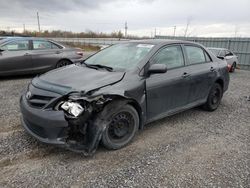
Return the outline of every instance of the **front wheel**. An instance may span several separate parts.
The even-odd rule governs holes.
[[[102,137],[102,144],[108,149],[118,149],[123,147],[129,143],[134,137],[139,127],[139,117],[137,112],[132,106],[127,104],[122,107],[122,108],[115,112],[111,115],[111,121],[109,125],[107,125]]]
[[[221,100],[223,93],[221,85],[217,83],[215,83],[211,89],[208,96],[207,101],[204,105],[204,109],[209,111],[213,111],[217,109],[221,101]]]

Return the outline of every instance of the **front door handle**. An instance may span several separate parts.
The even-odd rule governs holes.
[[[184,78],[186,78],[190,76],[191,75],[186,72],[184,72],[182,76]]]
[[[212,66],[210,69],[211,72],[214,72],[215,70],[214,66],[213,68]]]
[[[29,53],[25,53],[24,56],[26,56],[31,55]]]

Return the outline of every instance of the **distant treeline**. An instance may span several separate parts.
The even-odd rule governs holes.
[[[67,31],[55,30],[51,31],[46,30],[41,32],[31,31],[27,31],[20,33],[12,31],[11,32],[1,31],[0,32],[0,36],[21,36],[40,37],[57,37],[74,38],[122,38],[124,37],[122,32],[121,31],[113,32],[109,34],[105,33],[99,33],[91,31],[81,32],[78,33],[69,31]]]

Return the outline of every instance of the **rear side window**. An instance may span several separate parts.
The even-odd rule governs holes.
[[[166,65],[168,69],[184,66],[184,60],[182,50],[180,46],[171,46],[160,50],[158,54],[153,58],[153,62],[157,64],[166,64]]]
[[[225,56],[233,56],[233,53],[232,52],[227,50]]]
[[[28,50],[29,48],[29,41],[27,40],[20,40],[18,41],[12,42],[5,45],[1,47],[3,50],[14,51]]]
[[[226,51],[225,50],[221,50],[219,57],[220,56],[225,57],[226,55]]]
[[[51,43],[52,47],[52,49],[60,49],[62,48],[57,45],[53,43]]]
[[[58,48],[60,47],[55,44],[48,41],[38,40],[34,40],[33,43],[33,48],[34,50],[38,50],[53,49],[60,49]]]
[[[185,50],[186,50],[187,57],[189,64],[197,64],[207,62],[204,51],[202,48],[194,46],[185,46]]]
[[[211,62],[212,61],[210,57],[206,51],[204,51],[205,56],[206,60],[206,62]]]

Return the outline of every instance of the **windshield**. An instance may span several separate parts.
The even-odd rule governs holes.
[[[218,56],[221,50],[219,49],[208,49],[216,56]]]
[[[155,45],[148,44],[128,43],[123,43],[125,44],[120,44],[114,45],[101,51],[98,53],[87,59],[84,63],[92,65],[102,65],[110,67],[114,69],[126,69],[124,70],[132,69],[138,65],[138,64],[147,54],[153,47]]]

